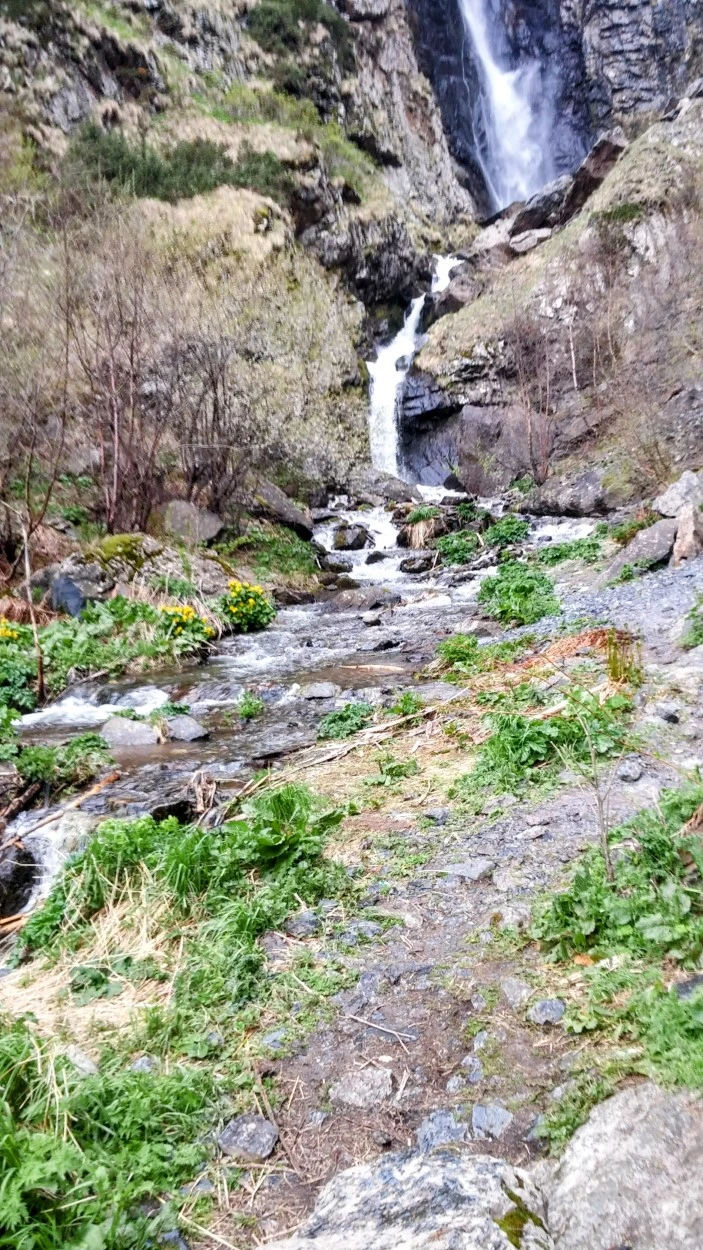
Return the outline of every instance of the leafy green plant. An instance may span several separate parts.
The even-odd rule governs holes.
[[[553,566],[568,560],[580,559],[589,564],[594,563],[600,558],[602,549],[600,539],[595,535],[562,543],[551,543],[538,550],[534,557],[537,563],[549,566]]]
[[[437,652],[440,662],[440,670],[446,674],[448,680],[457,680],[465,676],[493,670],[501,664],[510,664],[532,640],[528,637],[496,643],[481,644],[476,635],[458,633],[438,644]]]
[[[436,539],[435,547],[441,555],[443,563],[447,565],[459,565],[467,563],[473,558],[479,545],[478,535],[473,530],[461,530]]]
[[[39,782],[46,783],[52,791],[57,792],[70,787],[83,785],[94,778],[111,759],[109,746],[102,737],[94,733],[84,733],[74,738],[66,745],[57,747],[39,746],[27,746],[19,749],[16,759],[18,770],[26,783]]]
[[[703,644],[703,596],[699,596],[695,605],[688,614],[686,619],[690,621],[690,625],[682,639],[681,644],[684,649],[692,649]]]
[[[389,709],[389,714],[397,716],[412,716],[421,711],[424,705],[421,697],[415,691],[407,690],[400,695]]]
[[[238,633],[248,633],[264,629],[275,619],[276,609],[262,587],[234,579],[229,582],[228,592],[220,601],[220,611],[232,631]]]
[[[245,721],[252,719],[261,714],[265,708],[265,704],[263,699],[249,691],[245,691],[242,696],[237,705],[237,710],[240,718]]]
[[[533,623],[546,615],[554,614],[559,611],[559,604],[553,592],[553,585],[550,579],[540,571],[517,561],[510,561],[501,565],[497,575],[487,577],[482,581],[477,600],[485,607],[488,614],[505,624],[525,625]]]
[[[183,652],[189,654],[201,647],[205,648],[215,634],[215,630],[206,617],[199,615],[191,605],[169,605],[159,608],[159,617],[157,625],[157,635],[161,635],[171,643],[173,651],[176,656]]]
[[[656,513],[649,510],[628,520],[609,527],[604,523],[606,527],[605,532],[620,546],[627,546],[641,530],[648,528],[659,519]]]
[[[403,761],[396,759],[390,752],[380,753],[376,760],[378,767],[378,774],[366,779],[364,784],[373,787],[392,787],[400,780],[417,775],[421,769],[415,759]]]
[[[291,531],[282,526],[269,525],[265,528],[261,526],[252,526],[241,536],[216,545],[218,550],[226,559],[243,553],[247,563],[252,565],[257,575],[264,578],[277,574],[288,576],[295,574],[312,575],[319,569],[312,545],[304,541]]]
[[[318,736],[319,740],[334,739],[340,739],[349,737],[365,727],[373,717],[374,709],[370,704],[364,701],[349,702],[344,708],[327,714],[321,719],[318,729]]]
[[[500,519],[488,528],[485,533],[485,540],[487,545],[502,548],[513,543],[522,541],[527,537],[530,527],[529,522],[525,519],[512,514],[508,514]]]
[[[416,507],[409,513],[406,519],[406,523],[411,525],[430,520],[435,519],[441,516],[441,509],[433,505],[428,505],[424,504]]]

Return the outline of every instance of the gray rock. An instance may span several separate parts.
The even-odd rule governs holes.
[[[534,991],[526,982],[514,977],[507,977],[500,981],[501,990],[508,1004],[515,1010],[520,1009],[532,996]]]
[[[444,826],[450,818],[451,809],[447,807],[438,807],[440,808],[427,809],[421,814],[433,824],[439,826]]]
[[[383,502],[422,502],[422,495],[416,486],[407,483],[391,474],[379,469],[368,467],[354,472],[347,485],[347,493],[354,498],[359,499],[368,496],[379,499]]]
[[[365,561],[366,565],[371,565],[385,561],[388,557],[388,552],[383,550],[374,550],[367,555]]]
[[[680,719],[680,708],[678,704],[672,701],[662,701],[655,705],[654,710],[657,717],[667,723],[674,724],[678,724]]]
[[[472,1055],[467,1055],[461,1062],[461,1066],[466,1074],[466,1079],[469,1084],[478,1084],[483,1078],[484,1074],[482,1065],[479,1059]]]
[[[618,578],[626,566],[638,568],[643,571],[667,560],[672,552],[678,526],[677,519],[665,519],[639,532],[619,554],[598,580],[599,586],[605,586]]]
[[[497,1104],[476,1104],[472,1111],[472,1130],[474,1138],[478,1140],[483,1140],[487,1138],[499,1139],[513,1120],[513,1115],[503,1107]]]
[[[493,1039],[491,1034],[487,1030],[482,1030],[477,1032],[474,1038],[473,1045],[474,1051],[480,1051],[486,1048],[490,1044]]]
[[[451,1094],[455,1094],[460,1092],[466,1088],[467,1081],[466,1077],[460,1074],[456,1074],[449,1078],[446,1084],[446,1091]]]
[[[159,1059],[151,1055],[143,1055],[134,1061],[130,1066],[129,1070],[133,1072],[144,1073],[152,1073],[158,1071],[160,1067]]]
[[[170,739],[177,741],[190,742],[200,740],[210,736],[209,730],[189,715],[184,714],[168,718],[166,722]]]
[[[683,1250],[699,1250],[703,1244],[703,1181],[700,1165],[703,1154],[703,1107],[700,1097],[687,1092],[671,1094],[648,1082],[625,1090],[593,1109],[587,1122],[575,1134],[548,1182],[549,1228],[559,1250]]]
[[[640,762],[635,759],[623,759],[617,767],[616,774],[619,779],[625,782],[634,783],[640,780],[643,775],[644,770]]]
[[[334,547],[336,551],[350,551],[362,549],[373,544],[370,533],[365,526],[358,524],[343,524],[336,529],[334,535]]]
[[[309,509],[297,506],[279,487],[265,479],[259,478],[247,484],[249,510],[255,515],[263,515],[293,530],[302,540],[309,541],[313,535],[313,520]]]
[[[467,1125],[459,1122],[451,1111],[440,1109],[431,1113],[422,1121],[417,1130],[417,1145],[422,1152],[426,1153],[439,1147],[467,1140]]]
[[[367,627],[377,627],[381,625],[382,621],[382,617],[380,613],[376,611],[370,611],[362,614],[362,623]]]
[[[390,1071],[373,1067],[348,1071],[328,1090],[331,1103],[362,1109],[369,1109],[390,1098],[393,1088],[393,1079]]]
[[[539,191],[519,210],[510,227],[510,237],[519,236],[526,232],[556,225],[561,219],[562,210],[568,193],[572,185],[572,175],[562,175],[548,184]]]
[[[523,255],[539,246],[551,237],[552,233],[552,229],[548,227],[526,231],[522,234],[511,237],[509,245],[511,252],[517,255]]]
[[[229,1122],[217,1138],[217,1144],[223,1154],[254,1162],[261,1161],[269,1157],[275,1148],[279,1136],[277,1128],[269,1120],[255,1113],[248,1113],[239,1116]]]
[[[125,717],[112,717],[101,728],[101,736],[113,747],[137,748],[145,746],[154,746],[158,741],[159,736],[155,727],[147,722],[129,720]]]
[[[477,882],[490,876],[496,867],[496,863],[486,857],[478,856],[462,862],[450,865],[442,871],[469,881]]]
[[[687,469],[678,480],[669,487],[653,501],[652,506],[653,510],[668,518],[677,517],[686,504],[693,504],[697,506],[703,504],[703,473],[695,473]]]
[[[287,1034],[285,1029],[278,1029],[265,1034],[261,1039],[261,1044],[271,1051],[276,1052],[281,1050],[285,1047],[287,1040]]]
[[[311,910],[304,910],[289,917],[284,924],[284,931],[291,936],[297,938],[305,938],[313,936],[320,930],[321,922],[317,914]]]
[[[431,570],[437,559],[434,554],[425,552],[411,555],[404,558],[400,561],[399,569],[403,572],[415,575],[425,573]]]
[[[312,1214],[294,1238],[268,1244],[265,1250],[513,1250],[515,1239],[498,1224],[511,1212],[533,1211],[542,1225],[546,1215],[541,1196],[527,1174],[487,1155],[470,1156],[455,1150],[435,1153],[383,1154],[379,1159],[341,1172],[321,1191]],[[529,1220],[522,1235],[522,1250],[553,1250],[552,1239]]]
[[[78,1045],[72,1044],[65,1048],[64,1055],[81,1077],[89,1077],[97,1074],[99,1070],[98,1065]]]
[[[201,508],[186,500],[172,500],[158,507],[152,515],[149,526],[152,532],[162,532],[193,544],[210,542],[218,536],[224,527],[223,521],[215,514],[207,509]]]
[[[341,687],[331,682],[323,682],[308,683],[301,686],[300,691],[300,697],[306,700],[317,700],[332,699],[338,697],[341,693]]]
[[[528,1018],[534,1023],[540,1025],[553,1025],[559,1023],[565,1014],[565,1005],[563,1001],[559,999],[547,999],[545,1000],[540,1000],[532,1007],[528,1013]]]
[[[703,550],[703,513],[699,504],[686,503],[678,516],[678,528],[672,556],[673,567],[677,568],[688,560],[697,557]]]
[[[353,561],[351,557],[346,556],[333,552],[326,554],[323,560],[323,565],[324,569],[330,572],[339,574],[342,573],[349,573],[353,568]]]

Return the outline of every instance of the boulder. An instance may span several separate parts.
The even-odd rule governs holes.
[[[624,1090],[594,1109],[585,1125],[578,1129],[555,1168],[548,1185],[549,1229],[559,1250],[660,1250],[699,1250],[703,1244],[703,1176],[700,1165],[703,1154],[703,1104],[697,1094],[665,1092],[650,1082]]]
[[[115,579],[110,571],[100,563],[86,558],[78,553],[70,556],[59,565],[50,583],[51,603],[54,611],[65,612],[74,617],[78,617],[88,601],[106,599],[115,587]]]
[[[109,719],[103,726],[101,730],[101,735],[111,747],[136,748],[155,745],[159,740],[158,730],[147,722],[131,720],[126,717],[115,716]]]
[[[404,525],[399,532],[397,538],[397,547],[419,550],[431,546],[434,540],[447,534],[449,528],[445,517],[440,515],[426,520]]]
[[[351,558],[337,553],[330,553],[325,555],[322,561],[323,570],[337,574],[350,572],[353,567],[353,562]]]
[[[350,551],[363,549],[364,547],[372,545],[372,539],[369,531],[365,526],[358,524],[341,524],[334,532],[334,547],[336,551]]]
[[[527,1174],[502,1161],[483,1155],[467,1156],[456,1143],[450,1149],[433,1153],[385,1154],[372,1163],[365,1163],[340,1173],[320,1192],[313,1213],[293,1238],[266,1244],[265,1250],[511,1250],[516,1244],[513,1224],[507,1217],[514,1213],[515,1227],[520,1229],[522,1250],[552,1250],[552,1240],[543,1230],[546,1215],[541,1196]]]
[[[253,514],[264,516],[291,529],[303,540],[309,541],[313,534],[313,520],[309,509],[302,507],[295,503],[276,485],[264,479],[258,479],[249,489],[249,507]]]
[[[678,517],[678,528],[673,550],[672,562],[674,567],[678,567],[687,560],[695,557],[703,551],[703,513],[698,504],[687,503],[682,509]]]
[[[677,517],[686,504],[703,505],[703,472],[697,473],[686,470],[677,482],[672,484],[653,501],[652,507],[654,511],[666,517]]]
[[[600,585],[604,586],[618,578],[626,566],[632,566],[643,571],[668,559],[673,549],[678,527],[678,520],[674,518],[666,518],[639,532],[619,554],[598,580]]]
[[[429,297],[425,323],[427,327],[443,316],[460,311],[463,307],[475,301],[482,293],[485,287],[485,278],[477,272],[475,265],[466,262],[453,270],[450,282],[444,291]]]
[[[209,737],[209,731],[193,717],[187,714],[183,714],[166,718],[166,722],[169,738],[175,741],[192,742]]]
[[[390,473],[373,468],[369,468],[353,473],[347,485],[347,492],[349,496],[364,502],[375,500],[382,502],[422,502],[422,496],[416,486],[408,484]]]
[[[561,215],[562,223],[577,213],[600,185],[629,146],[623,131],[617,128],[612,131],[602,134],[597,140],[573,176],[573,180],[564,202]]]
[[[571,189],[573,181],[571,175],[562,175],[545,186],[526,202],[513,219],[508,232],[511,239],[530,231],[557,225],[562,219],[562,212],[567,196]]]
[[[523,255],[539,246],[552,236],[552,229],[548,227],[543,228],[530,230],[524,232],[511,238],[510,243],[510,251],[516,255]]]
[[[223,522],[217,515],[207,509],[201,508],[186,500],[171,500],[159,506],[151,516],[149,526],[152,532],[170,535],[189,544],[207,543],[213,541],[223,529]]]
[[[262,1116],[252,1113],[248,1113],[235,1118],[228,1123],[217,1138],[217,1143],[223,1154],[251,1162],[260,1162],[271,1156],[279,1137],[278,1131],[274,1124]]]
[[[435,562],[435,554],[431,552],[422,552],[406,557],[400,561],[399,569],[403,572],[416,575],[425,573],[431,570]]]
[[[602,475],[596,470],[589,470],[584,473],[559,479],[550,479],[528,495],[522,503],[521,511],[535,515],[570,516],[590,516],[611,510],[618,505],[603,484]]]

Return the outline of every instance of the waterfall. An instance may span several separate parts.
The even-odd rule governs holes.
[[[475,148],[486,186],[496,209],[527,199],[556,175],[549,149],[553,124],[552,109],[543,89],[540,64],[533,59],[513,68],[506,65],[496,43],[501,29],[489,9],[490,0],[458,0],[467,36],[472,46],[479,80],[479,96],[472,103]],[[464,80],[469,91],[469,83],[464,73]]]
[[[372,465],[376,468],[397,476],[401,473],[398,456],[398,439],[397,406],[402,385],[420,344],[419,326],[427,295],[422,295],[412,301],[401,329],[391,342],[378,350],[376,360],[367,362],[370,378],[369,435]],[[432,281],[432,294],[438,294],[449,285],[451,272],[461,261],[455,256],[435,256],[435,269]]]

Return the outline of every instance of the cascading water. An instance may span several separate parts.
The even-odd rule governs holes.
[[[500,22],[490,9],[490,0],[459,0],[460,10],[479,80],[479,95],[472,103],[475,151],[494,209],[501,209],[513,202],[526,200],[556,175],[550,151],[550,139],[553,126],[552,106],[544,91],[540,64],[532,59],[512,68],[504,63],[507,59],[499,50]],[[467,91],[472,91],[471,80],[464,72]]]
[[[397,476],[401,473],[398,454],[397,404],[401,387],[420,344],[419,325],[427,296],[423,295],[412,301],[401,329],[392,341],[378,351],[376,360],[367,362],[370,378],[369,435],[372,464],[376,468]],[[449,285],[452,269],[462,262],[454,256],[436,256],[431,290],[436,295]]]

